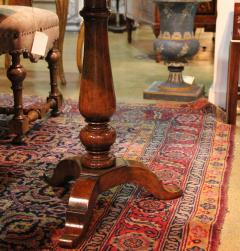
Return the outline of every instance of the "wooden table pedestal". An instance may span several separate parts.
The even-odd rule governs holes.
[[[106,4],[106,0],[84,0],[84,9],[80,12],[84,19],[85,27],[85,45],[79,103],[79,109],[88,124],[80,131],[80,140],[86,149],[86,153],[75,157],[63,160],[57,166],[52,177],[48,179],[49,183],[55,186],[60,185],[70,178],[76,179],[70,194],[69,205],[67,210],[65,228],[64,233],[60,240],[60,246],[68,248],[73,248],[79,245],[87,230],[98,194],[112,187],[126,183],[133,183],[143,187],[159,199],[167,200],[177,198],[181,196],[182,190],[174,185],[163,185],[161,180],[141,163],[134,161],[130,161],[116,158],[109,150],[115,141],[116,137],[115,129],[110,126],[109,122],[116,109],[116,103],[113,84],[109,52],[107,27],[108,29],[108,18],[110,14]]]

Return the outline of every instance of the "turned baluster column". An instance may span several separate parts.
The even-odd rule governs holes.
[[[115,163],[115,158],[110,152],[111,145],[115,142],[116,134],[114,129],[108,124],[111,117],[114,113],[116,108],[116,103],[113,84],[109,52],[107,28],[108,18],[110,13],[106,5],[106,1],[85,0],[85,5],[81,13],[84,19],[85,29],[85,34],[83,70],[81,84],[79,102],[79,108],[80,112],[85,118],[88,125],[81,130],[80,137],[81,141],[86,148],[87,153],[82,156],[81,162],[83,166],[91,168],[104,168],[113,166]]]
[[[48,61],[48,66],[50,73],[50,86],[51,88],[48,99],[47,99],[51,104],[51,106],[50,106],[52,109],[51,114],[54,116],[58,116],[60,113],[60,109],[62,105],[63,99],[62,95],[59,90],[58,88],[57,79],[57,65],[59,61],[60,57],[60,53],[58,49],[54,48],[49,51],[47,56],[46,59],[47,63]]]
[[[14,100],[14,115],[10,123],[11,132],[15,133],[17,135],[16,136],[13,140],[13,142],[18,144],[24,142],[25,140],[25,134],[29,129],[29,123],[28,118],[24,115],[23,108],[23,100],[22,96],[23,88],[23,80],[24,80],[26,76],[26,72],[22,65],[20,63],[20,54],[18,53],[12,53],[11,55],[12,59],[12,63],[9,67],[7,71],[7,76],[10,81],[11,81],[12,85],[13,94]]]

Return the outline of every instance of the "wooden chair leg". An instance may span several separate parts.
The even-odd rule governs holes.
[[[62,106],[63,97],[58,88],[57,82],[58,64],[60,56],[60,53],[58,49],[54,48],[55,49],[50,50],[46,58],[47,63],[48,61],[48,66],[50,73],[50,87],[51,87],[48,99],[48,103],[50,101],[54,101],[52,108],[52,110],[51,114],[54,116],[55,116],[59,115],[60,111],[60,107]]]
[[[76,51],[77,59],[76,57],[77,65],[78,69],[81,74],[82,72],[83,60],[83,56],[84,40],[84,29],[85,31],[84,21],[80,27],[79,34],[78,33],[77,48],[77,53]]]
[[[12,63],[9,67],[7,71],[7,76],[10,81],[11,81],[12,85],[13,94],[14,102],[14,115],[13,119],[9,122],[10,130],[12,133],[16,134],[16,136],[14,140],[15,143],[23,143],[25,139],[25,134],[29,129],[29,122],[28,117],[24,115],[23,110],[23,99],[22,95],[23,85],[23,80],[24,80],[26,76],[26,72],[22,65],[20,63],[20,54],[18,53],[12,53],[11,55],[12,59]]]
[[[129,18],[126,18],[127,31],[128,37],[128,43],[132,43],[132,34],[133,28],[134,20]]]
[[[66,27],[68,10],[69,0],[56,0],[56,11],[59,18],[59,31],[58,48],[61,53],[58,65],[58,76],[60,79],[62,85],[66,85],[66,81],[64,72],[63,61],[63,46],[65,33]]]
[[[8,69],[10,65],[11,60],[9,54],[5,54],[5,69]]]

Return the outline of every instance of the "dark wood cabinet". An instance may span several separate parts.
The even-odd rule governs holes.
[[[217,0],[212,0],[211,2],[201,3],[199,6],[195,20],[195,28],[202,27],[206,30],[205,31],[215,32],[216,27],[217,9]]]
[[[216,0],[212,0],[214,1],[204,3],[200,3],[199,7],[198,8],[197,14],[204,14],[202,15],[210,14],[214,14],[216,11]]]

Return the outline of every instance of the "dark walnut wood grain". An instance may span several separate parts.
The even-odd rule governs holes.
[[[126,183],[133,183],[143,187],[159,199],[174,199],[180,197],[183,191],[173,185],[164,185],[161,180],[141,163],[134,161],[130,161],[116,158],[110,149],[115,141],[116,135],[115,129],[110,126],[109,122],[116,109],[116,103],[111,68],[109,52],[107,27],[109,14],[105,0],[84,0],[84,9],[80,12],[84,19],[85,27],[85,44],[83,66],[79,104],[80,113],[85,117],[87,124],[80,132],[80,138],[87,152],[75,157],[63,160],[57,166],[52,177],[48,179],[49,183],[56,186],[60,185],[70,179],[76,179],[71,192],[66,217],[64,233],[60,240],[60,246],[67,248],[73,248],[77,246],[84,237],[89,225],[98,194],[112,187]]]

